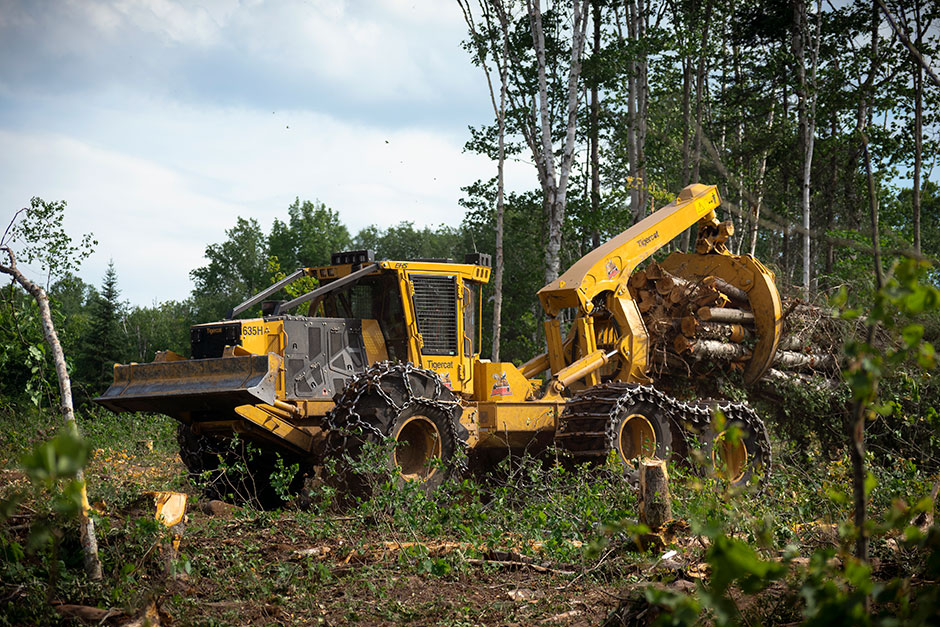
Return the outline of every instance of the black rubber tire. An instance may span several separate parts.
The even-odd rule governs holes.
[[[196,434],[189,425],[179,424],[177,434],[180,458],[189,472],[190,480],[201,489],[206,497],[264,509],[274,509],[282,506],[285,501],[278,495],[271,482],[271,474],[275,467],[276,456],[264,451],[254,451],[249,464],[244,441],[234,445],[225,439]],[[301,478],[294,480],[298,485]],[[244,471],[237,467],[245,467]]]
[[[382,372],[378,386],[381,391],[372,389],[362,394],[351,408],[364,424],[354,424],[355,417],[349,412],[333,410],[326,420],[330,428],[327,437],[326,458],[334,460],[335,472],[325,478],[339,490],[357,496],[369,496],[375,480],[381,478],[353,467],[368,443],[381,446],[390,439],[399,443],[389,449],[386,468],[399,471],[399,482],[419,481],[422,490],[432,493],[459,470],[458,451],[466,446],[468,431],[459,421],[459,407],[453,394],[431,371],[397,365],[390,368],[385,364],[380,364],[359,376],[369,378],[379,368]],[[403,467],[397,463],[403,448],[410,449],[410,438],[415,426],[437,435],[437,444],[433,456],[440,459],[428,468],[425,475],[415,467],[416,472],[401,474]],[[343,400],[349,391],[355,389],[357,381],[353,380],[339,400],[338,407],[344,407]]]

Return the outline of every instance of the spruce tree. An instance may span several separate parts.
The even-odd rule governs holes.
[[[119,300],[120,292],[117,286],[117,274],[112,260],[104,276],[100,291],[94,294],[90,300],[89,312],[90,322],[81,351],[78,374],[82,383],[88,386],[90,393],[97,394],[104,391],[111,382],[113,365],[121,359],[120,325],[123,311],[123,307]]]

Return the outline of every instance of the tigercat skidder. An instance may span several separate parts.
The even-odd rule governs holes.
[[[422,481],[430,490],[448,477],[456,451],[518,450],[537,442],[555,445],[576,461],[602,461],[615,455],[627,463],[641,456],[683,454],[691,435],[717,458],[730,481],[743,482],[769,463],[770,452],[765,425],[747,404],[718,401],[680,402],[652,386],[653,366],[670,357],[653,350],[647,326],[655,312],[629,280],[639,265],[691,226],[698,224],[695,253],[673,253],[655,266],[686,288],[714,280],[736,295],[735,311],[747,321],[750,344],[736,364],[749,384],[769,369],[781,334],[781,304],[772,273],[750,255],[732,255],[724,246],[734,227],[715,218],[720,199],[715,186],[691,185],[678,198],[583,257],[537,295],[545,312],[546,351],[520,366],[480,358],[478,323],[482,306],[480,291],[491,275],[489,255],[474,253],[462,264],[438,260],[374,261],[367,251],[333,254],[331,265],[302,269],[234,308],[225,321],[192,326],[190,360],[165,350],[150,364],[115,365],[113,385],[97,401],[111,410],[161,412],[178,420],[182,459],[195,472],[213,463],[200,453],[199,442],[240,438],[313,467],[334,455],[338,461],[358,455],[366,442],[395,441],[387,461],[404,479]],[[316,277],[319,286],[290,301],[267,300],[301,277]],[[716,407],[724,414],[723,425],[739,425],[741,437],[726,438],[711,428]],[[262,318],[233,319],[260,304]],[[726,305],[717,301],[710,312]]]

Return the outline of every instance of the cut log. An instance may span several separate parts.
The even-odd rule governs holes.
[[[793,369],[834,370],[837,365],[835,360],[831,355],[825,354],[810,354],[798,353],[790,351],[777,351],[773,364],[775,366]]]
[[[714,359],[732,361],[736,361],[749,359],[751,355],[751,351],[743,345],[735,343],[728,343],[712,340],[696,340],[688,351],[698,360],[709,358]]]
[[[665,275],[655,282],[657,292],[664,297],[669,295],[672,290],[676,287],[676,283],[670,275]]]
[[[696,342],[683,335],[677,335],[673,341],[673,347],[676,353],[681,355],[683,353],[691,350],[695,343]]]
[[[720,322],[739,323],[753,323],[755,314],[738,309],[711,307],[700,307],[697,312],[698,317],[704,321]]]
[[[628,282],[629,287],[637,289],[645,288],[647,281],[646,271],[642,270],[639,270],[633,274],[630,278]]]
[[[668,483],[668,476],[664,460],[654,459],[647,459],[640,461],[639,478],[638,518],[640,523],[644,524],[652,530],[660,529],[665,523],[673,518],[671,506],[671,498]]]
[[[746,292],[732,285],[726,281],[716,276],[708,276],[703,279],[703,284],[709,287],[725,294],[732,300],[742,304],[750,303]]]
[[[698,325],[698,333],[694,336],[701,339],[714,340],[725,340],[738,343],[748,340],[753,339],[754,335],[752,330],[740,324],[729,323],[703,322]],[[683,333],[685,333],[685,327],[683,327]]]
[[[684,316],[680,322],[680,326],[682,334],[688,337],[696,337],[698,328],[700,324],[697,318],[693,316]],[[711,339],[722,339],[720,338],[708,338]]]
[[[791,351],[802,352],[810,343],[797,335],[785,335],[780,341],[777,348],[782,351]]]
[[[645,270],[646,278],[651,281],[656,281],[664,276],[664,272],[661,267],[657,262],[653,261],[647,266]]]

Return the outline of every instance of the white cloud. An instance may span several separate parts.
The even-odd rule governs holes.
[[[32,195],[69,201],[67,229],[74,234],[92,231],[99,241],[98,252],[88,261],[82,274],[86,281],[98,284],[110,257],[114,259],[124,296],[137,304],[187,297],[190,287],[188,271],[205,263],[202,257],[206,244],[221,241],[238,216],[256,218],[266,231],[275,217],[283,218],[294,197],[322,201],[335,210],[353,234],[370,223],[386,227],[408,219],[418,225],[459,224],[464,213],[457,203],[461,186],[493,174],[494,167],[486,158],[461,153],[462,139],[418,129],[387,130],[345,123],[329,116],[307,112],[261,113],[238,109],[198,109],[169,104],[129,101],[128,111],[110,111],[108,117],[79,124],[94,142],[58,133],[0,131],[0,167],[6,182],[0,189],[0,205],[4,213],[24,205]],[[531,170],[521,165],[509,170],[519,189],[530,186]]]

